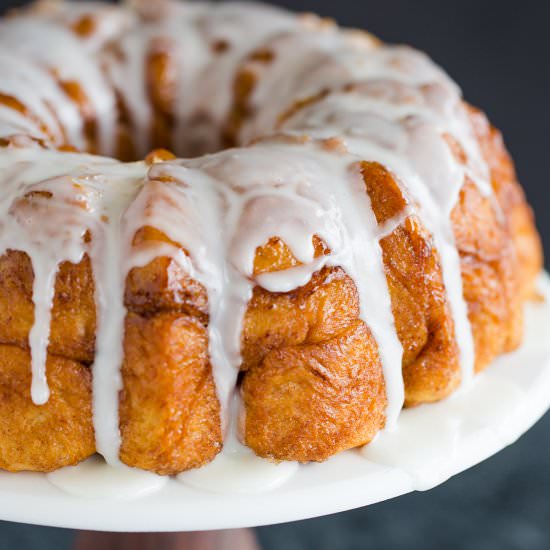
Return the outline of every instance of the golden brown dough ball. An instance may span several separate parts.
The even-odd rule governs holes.
[[[260,364],[250,369],[245,375],[242,390],[246,410],[245,441],[258,455],[278,460],[321,461],[340,451],[369,442],[384,424],[386,400],[384,380],[375,342],[366,325],[360,321],[356,321],[338,335],[321,343],[290,346],[271,351]]]
[[[219,407],[208,352],[208,344],[205,326],[193,318],[179,313],[163,312],[146,318],[133,313],[127,315],[122,372],[124,385],[120,403],[120,424],[122,439],[120,455],[122,461],[129,465],[163,474],[172,474],[208,463],[221,449],[221,433]]]
[[[46,365],[50,394],[48,402],[43,405],[35,405],[31,399],[31,362],[29,352],[10,345],[0,345],[0,468],[11,471],[28,470],[46,472],[65,466],[74,465],[93,454],[95,450],[91,401],[91,376],[88,368],[74,361],[55,356],[49,355]]]

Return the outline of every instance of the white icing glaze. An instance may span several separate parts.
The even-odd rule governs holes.
[[[374,62],[375,41],[365,34],[360,41],[354,36],[342,33],[334,26],[315,26],[281,34],[262,43],[261,50],[272,53],[273,61],[252,60],[245,64],[244,69],[257,76],[257,81],[250,98],[250,109],[254,116],[247,120],[240,132],[240,140],[246,144],[255,138],[273,133],[280,116],[293,105],[294,101],[312,97],[337,83],[343,84],[355,80],[369,69]]]
[[[174,150],[179,153],[190,151],[209,151],[218,149],[221,145],[219,130],[227,115],[230,106],[232,81],[236,67],[241,58],[263,39],[277,32],[296,25],[296,19],[285,12],[268,6],[235,3],[230,6],[219,6],[207,9],[207,5],[163,2],[162,18],[157,14],[147,14],[151,20],[145,25],[138,26],[123,34],[117,44],[119,52],[106,51],[104,58],[110,78],[129,111],[136,134],[138,152],[143,155],[148,152],[153,113],[145,84],[145,66],[150,53],[158,49],[165,51],[175,63],[177,70],[175,102],[173,106],[176,122],[173,139]],[[215,45],[223,43],[224,52],[215,52]],[[140,4],[139,9],[148,8]],[[248,28],[244,34],[242,28]]]
[[[243,67],[259,76],[250,99],[251,111],[239,134],[242,143],[274,134],[287,135],[196,159],[167,162],[148,168],[144,163],[122,164],[103,158],[26,148],[0,149],[0,254],[11,248],[28,253],[34,269],[35,322],[29,337],[33,372],[32,397],[37,404],[48,400],[46,360],[55,276],[61,261],[79,262],[86,253],[92,261],[97,307],[96,353],[93,368],[94,421],[97,449],[112,466],[119,463],[118,399],[124,328],[124,284],[128,271],[160,255],[170,256],[207,289],[209,304],[209,350],[224,424],[229,433],[235,428],[227,420],[239,368],[242,318],[255,283],[273,292],[286,292],[306,283],[313,273],[325,265],[341,266],[355,282],[360,300],[360,313],[378,343],[388,394],[387,427],[394,427],[403,402],[402,350],[395,330],[379,240],[417,212],[432,235],[440,256],[446,289],[460,350],[464,380],[473,372],[474,352],[450,215],[466,176],[490,195],[487,171],[456,85],[424,55],[404,47],[381,46],[372,38],[309,19],[299,24],[291,15],[264,7],[175,4],[167,1],[153,14],[144,5],[109,9],[104,15],[107,27],[98,27],[96,40],[78,39],[67,30],[80,12],[45,10],[1,22],[0,43],[10,47],[9,53],[0,53],[0,92],[18,99],[34,117],[23,116],[5,106],[0,109],[0,135],[25,134],[44,138],[54,147],[67,141],[81,148],[84,144],[82,116],[49,72],[80,83],[92,102],[101,131],[100,148],[107,154],[115,152],[115,89],[129,112],[136,149],[144,155],[150,146],[153,112],[145,77],[145,63],[153,45],[161,39],[176,62],[175,140],[182,153],[193,142],[194,118],[206,116],[201,148],[219,148],[219,127],[227,116],[232,96],[231,81]],[[378,227],[358,166],[363,159],[379,162],[395,173],[410,204],[399,216]],[[280,236],[303,266],[254,277],[253,263],[256,250],[274,236]],[[156,227],[188,252],[167,244],[142,250],[131,245],[135,232],[144,225]],[[319,99],[283,121],[280,117],[298,101],[320,95]],[[332,253],[315,259],[312,240],[315,235],[324,240]],[[452,136],[465,152],[466,162],[454,157],[444,135]],[[245,60],[255,47],[273,54],[271,61]],[[230,444],[209,469],[235,457]],[[338,137],[342,147],[330,150],[320,139]],[[212,42],[229,42],[227,54],[214,53]],[[82,13],[97,13],[92,3],[85,3]],[[310,141],[292,138],[297,135],[311,135]],[[44,124],[52,136],[44,136]]]
[[[124,289],[127,272],[124,260],[131,256],[131,243],[135,232],[127,231],[125,212],[144,184],[144,164],[136,163],[131,171],[124,165],[117,165],[112,173],[92,174],[78,179],[79,184],[89,182],[94,186],[99,183],[103,200],[97,214],[100,218],[105,216],[107,221],[92,229],[92,246],[90,252],[95,283],[95,296],[98,315],[96,334],[96,345],[93,369],[93,397],[94,425],[97,451],[102,454],[109,464],[119,464],[118,453],[120,442],[120,437],[118,416],[119,392],[122,388],[120,372],[123,356],[124,320],[126,313],[124,305]]]
[[[284,462],[276,463],[257,457],[249,447],[241,446],[230,450],[224,449],[214,461],[200,468],[186,471],[178,474],[177,479],[188,486],[217,493],[257,493],[272,490],[288,481],[297,472],[299,465],[295,462]]]
[[[53,485],[70,494],[80,497],[89,498],[126,500],[138,498],[159,490],[165,485],[168,479],[146,471],[121,465],[117,467],[107,467],[102,459],[96,455],[79,464],[63,468],[47,474],[47,478]]]
[[[145,78],[145,59],[148,43],[143,39],[143,35],[147,33],[147,29],[134,30],[120,39],[117,43],[117,51],[106,50],[102,55],[107,74],[114,88],[124,98],[124,104],[131,114],[133,127],[131,128],[134,141],[139,152],[144,155],[149,148],[149,135],[151,131],[152,109],[148,99]]]

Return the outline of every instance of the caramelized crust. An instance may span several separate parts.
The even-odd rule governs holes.
[[[455,389],[460,380],[460,366],[452,319],[447,301],[437,252],[432,245],[431,237],[416,216],[410,216],[389,235],[380,241],[397,333],[403,348],[403,371],[406,405],[435,401],[445,397]],[[395,178],[381,164],[362,162],[361,170],[377,221],[382,225],[401,213],[407,203]]]
[[[169,257],[159,257],[142,267],[137,267],[132,269],[127,276],[124,301],[127,308],[131,311],[147,317],[159,311],[177,311],[198,318],[201,322],[206,323],[208,319],[208,301],[206,289],[182,270],[178,263]],[[177,247],[176,243],[171,242],[163,233],[154,228],[147,226],[138,230],[133,241],[134,246],[149,245],[156,243],[170,243]]]
[[[120,457],[126,464],[162,474],[173,474],[202,465],[212,460],[222,447],[220,409],[209,359],[207,330],[208,312],[207,296],[204,287],[184,273],[175,261],[166,257],[159,257],[143,267],[130,270],[126,283],[125,304],[129,312],[125,321],[124,361],[122,367],[123,389],[120,401],[120,426],[122,438]],[[152,227],[143,227],[135,236],[134,245],[138,246],[151,241],[170,242],[164,234]]]
[[[194,318],[176,313],[160,313],[148,318],[131,313],[127,316],[122,371],[124,386],[120,403],[120,424],[122,439],[120,458],[126,464],[162,474],[173,474],[208,463],[221,450],[221,434],[219,410],[208,352],[208,342],[205,327]]]
[[[456,242],[461,258],[463,292],[468,308],[476,353],[475,371],[481,371],[498,355],[514,348],[521,338],[523,323],[522,301],[517,283],[517,269],[515,265],[515,252],[506,225],[499,219],[499,215],[490,199],[482,196],[475,185],[468,183],[462,188],[458,202],[453,211],[452,218]]]
[[[130,114],[120,94],[116,93],[118,120],[117,119],[116,142],[117,146],[116,150],[118,159],[124,162],[132,161],[136,159],[137,155],[136,148],[132,135],[132,130]]]
[[[501,133],[490,124],[484,113],[474,107],[468,106],[472,125],[485,160],[489,166],[491,174],[491,182],[508,228],[508,232],[513,244],[517,264],[514,268],[520,293],[523,298],[531,298],[535,292],[535,283],[538,275],[543,266],[543,257],[541,241],[535,226],[533,213],[525,198],[523,190],[517,179],[513,162],[504,145]]]
[[[413,405],[425,402],[433,402],[448,396],[459,384],[461,374],[457,346],[454,335],[454,328],[446,296],[437,252],[432,245],[430,236],[415,217],[410,217],[389,236],[381,241],[383,255],[397,333],[403,347],[403,374],[405,389],[405,405]]]
[[[287,346],[292,346],[308,343],[319,343],[338,334],[359,317],[359,306],[356,288],[353,282],[342,269],[327,267],[314,274],[309,283],[289,293],[271,293],[259,287],[255,288],[245,316],[242,339],[242,352],[243,362],[240,370],[246,371],[251,368],[259,366],[264,358],[270,351]]]
[[[383,376],[374,340],[364,322],[356,320],[339,334],[322,342],[283,347],[269,352],[259,367],[253,368],[245,375],[242,391],[246,412],[245,441],[258,455],[278,460],[297,460],[302,462],[323,460],[340,451],[369,442],[384,424],[386,402]]]
[[[288,293],[271,293],[256,286],[245,316],[242,338],[242,394],[246,412],[243,439],[259,455],[280,460],[317,461],[340,451],[367,443],[383,425],[386,401],[383,377],[376,344],[365,323],[360,321],[356,286],[340,267],[324,267],[306,285]],[[204,287],[184,273],[172,259],[161,257],[128,273],[125,300],[127,309],[120,424],[122,436],[121,460],[130,465],[170,475],[211,461],[221,448],[220,416],[207,345],[208,301]],[[32,404],[29,397],[30,371],[27,340],[33,320],[32,267],[24,252],[8,251],[0,260],[0,344],[0,368],[11,372],[2,378],[4,393],[2,408],[3,441],[9,441],[2,468],[49,471],[63,464],[73,463],[93,452],[93,444],[80,439],[71,456],[36,451],[39,440],[21,450],[22,437],[12,437],[38,416],[48,427],[58,421],[60,406],[72,421],[57,434],[64,441],[92,427],[88,394],[86,419],[81,419],[84,396],[74,397],[75,383],[56,384],[56,375],[79,377],[89,395],[89,371],[76,361],[89,363],[93,360],[95,321],[92,274],[88,257],[77,265],[65,263],[59,269],[53,310],[48,377],[55,398],[42,408]],[[463,285],[476,348],[476,371],[485,367],[499,354],[512,349],[520,342],[522,322],[521,305],[540,264],[540,247],[529,210],[514,178],[509,160],[493,129],[484,134],[478,112],[476,128],[485,152],[500,157],[491,161],[492,177],[501,211],[472,184],[466,181],[451,218],[461,259]],[[438,257],[429,233],[413,214],[380,241],[397,332],[404,349],[403,370],[407,405],[438,400],[450,394],[460,381],[458,351]],[[377,221],[382,226],[404,210],[408,204],[392,174],[379,164],[363,162],[360,167]],[[254,266],[256,275],[299,265],[284,242],[275,237],[257,250]],[[136,234],[134,246],[168,240],[164,234],[147,226]],[[320,239],[315,238],[316,257],[330,252]],[[532,251],[526,258],[522,248]]]
[[[46,368],[51,396],[46,404],[37,407],[32,401],[30,393],[31,379],[31,364],[29,352],[12,345],[0,345],[0,468],[11,471],[29,470],[47,472],[65,466],[74,465],[93,454],[95,450],[91,401],[91,377],[89,369],[75,361],[52,355],[48,356]]]
[[[121,459],[129,465],[168,474],[199,466],[211,460],[222,449],[219,410],[208,354],[206,331],[207,303],[205,289],[190,278],[171,259],[160,257],[143,267],[132,269],[127,280],[125,302],[129,312],[126,320],[125,357],[122,369],[124,389],[121,395],[120,422],[122,436]],[[63,455],[57,456],[61,446],[36,456],[26,442],[31,435],[15,436],[22,424],[34,422],[33,417],[42,418],[44,423],[69,439],[76,428],[59,421],[56,399],[65,400],[60,406],[67,416],[85,414],[88,425],[92,423],[91,404],[85,409],[72,396],[76,384],[70,378],[76,368],[85,372],[86,392],[90,392],[90,370],[75,361],[93,362],[95,340],[95,313],[94,288],[90,262],[87,257],[78,265],[67,263],[61,265],[56,281],[49,350],[47,375],[52,394],[47,405],[35,406],[30,397],[31,372],[28,345],[28,336],[34,318],[32,298],[33,273],[29,257],[21,252],[8,251],[0,260],[0,343],[13,345],[0,345],[0,387],[5,381],[9,388],[18,388],[17,393],[5,388],[0,405],[3,426],[0,432],[0,441],[9,440],[9,446],[4,459],[0,452],[0,468],[48,471],[82,460],[94,452],[93,428],[87,454],[70,455],[71,462],[59,462],[68,459]],[[136,237],[135,244],[156,238],[167,239],[156,230],[145,228]],[[24,446],[25,455],[17,459],[17,450]],[[66,377],[56,381],[57,372]]]

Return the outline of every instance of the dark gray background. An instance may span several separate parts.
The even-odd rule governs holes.
[[[550,198],[548,171],[550,156],[550,63],[548,59],[550,52],[550,3],[540,0],[509,1],[475,0],[383,0],[298,1],[280,0],[275,3],[299,10],[313,11],[335,18],[344,25],[366,28],[386,41],[408,43],[426,51],[460,83],[468,101],[483,108],[502,131],[516,162],[521,181],[536,212],[538,226],[550,250],[550,218],[545,211]],[[426,493],[416,493],[367,508],[318,519],[259,529],[258,534],[266,550],[321,550],[406,549],[537,550],[550,549],[550,414],[517,443],[486,462],[456,477],[440,487]],[[0,550],[64,550],[69,548],[73,535],[70,531],[4,523],[0,522]],[[0,7],[20,5],[25,2],[0,2]]]

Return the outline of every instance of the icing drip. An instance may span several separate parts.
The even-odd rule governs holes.
[[[25,148],[0,151],[0,167],[3,175],[0,208],[1,229],[0,250],[3,254],[9,249],[26,252],[31,259],[34,273],[33,298],[35,305],[35,321],[29,337],[33,370],[32,397],[36,404],[43,404],[48,398],[45,364],[56,273],[61,262],[79,263],[87,253],[92,260],[97,306],[96,351],[93,370],[94,425],[98,450],[112,465],[117,463],[120,438],[118,424],[118,393],[121,386],[119,369],[121,364],[125,309],[123,303],[125,276],[121,260],[129,246],[121,226],[123,214],[143,184],[146,168],[144,164],[125,165],[106,159],[84,155],[66,154]]]
[[[255,284],[273,292],[287,292],[307,283],[322,266],[339,266],[354,280],[359,297],[361,318],[367,323],[378,345],[388,400],[386,425],[393,428],[403,403],[402,349],[395,330],[380,241],[412,215],[418,215],[429,230],[438,252],[461,355],[463,381],[473,373],[474,351],[450,214],[467,179],[491,197],[488,173],[456,85],[424,55],[404,47],[381,46],[370,37],[311,20],[303,20],[267,7],[236,4],[204,6],[164,2],[154,14],[138,1],[133,7],[109,8],[88,3],[66,12],[51,8],[0,23],[0,41],[7,51],[0,54],[1,94],[19,100],[24,110],[0,105],[0,137],[21,134],[43,139],[53,147],[67,143],[85,149],[85,123],[76,103],[68,100],[59,81],[77,81],[89,97],[98,125],[101,152],[114,154],[117,116],[116,94],[125,106],[138,154],[148,152],[155,115],[146,80],[146,60],[159,39],[175,64],[174,133],[175,150],[184,153],[198,143],[201,150],[219,150],[222,124],[226,121],[233,96],[232,81],[244,68],[258,77],[238,140],[252,145],[193,159],[165,162],[148,167],[144,163],[124,164],[105,158],[27,148],[0,149],[0,254],[10,249],[27,252],[33,265],[35,320],[28,339],[32,354],[32,398],[38,405],[48,400],[46,361],[56,273],[62,261],[78,263],[87,255],[92,261],[97,311],[96,353],[93,368],[94,424],[97,448],[110,464],[119,465],[118,393],[121,387],[125,309],[124,291],[127,272],[160,256],[168,256],[207,289],[209,353],[226,432],[236,431],[228,420],[239,371],[242,321]],[[359,167],[360,161],[375,161],[387,167],[396,177],[409,204],[399,215],[378,227]],[[302,265],[288,270],[254,276],[255,251],[277,235]],[[134,246],[134,234],[144,226],[155,227],[177,245]],[[79,39],[66,29],[84,14],[98,15],[96,31]],[[316,259],[312,238],[321,238],[331,252]],[[340,147],[327,147],[327,138],[335,138]],[[448,139],[455,141],[463,156],[450,147]]]
[[[92,240],[98,237],[98,243],[93,246],[91,250],[98,318],[96,334],[96,347],[93,368],[93,398],[94,424],[97,451],[112,465],[119,463],[118,454],[120,443],[119,418],[118,414],[119,400],[119,392],[122,388],[120,369],[123,357],[124,323],[126,312],[124,305],[124,292],[127,270],[123,263],[128,254],[134,233],[125,230],[125,212],[143,185],[143,165],[139,162],[130,170],[115,170],[111,177],[103,179],[94,174],[90,178],[94,185],[101,184],[102,199],[100,219],[106,219],[92,235]]]
[[[40,263],[33,260],[33,269],[34,273],[33,288],[34,316],[34,322],[29,334],[29,345],[31,352],[31,363],[32,375],[31,396],[34,403],[39,405],[47,402],[50,394],[46,376],[46,362],[50,328],[52,306],[55,290],[55,278],[57,274],[57,262],[48,262]]]
[[[235,386],[240,358],[240,319],[244,313],[242,300],[236,299],[236,308],[230,308],[229,304],[235,299],[226,290],[243,295],[245,308],[249,297],[249,283],[235,280],[225,261],[224,239],[227,229],[221,220],[224,215],[222,202],[224,198],[216,188],[216,182],[206,174],[182,165],[163,163],[152,167],[148,176],[149,180],[135,206],[140,210],[147,209],[146,217],[133,215],[133,219],[159,229],[171,240],[180,244],[188,251],[189,257],[175,249],[165,251],[190,275],[204,285],[208,292],[209,320],[208,332],[210,358],[224,420],[229,399]],[[158,255],[157,250],[153,250],[154,256]],[[235,288],[230,286],[236,282]]]

